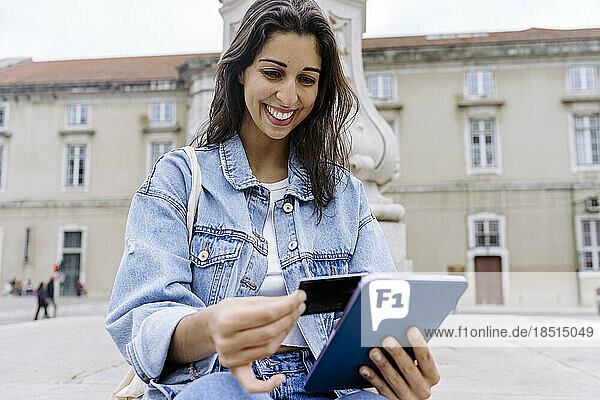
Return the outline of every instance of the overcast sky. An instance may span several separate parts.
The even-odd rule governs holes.
[[[0,58],[13,57],[32,57],[37,61],[63,59],[194,53],[221,51],[222,20],[218,10],[221,4],[216,0],[0,0]],[[512,30],[525,29],[531,27],[570,28],[600,27],[600,0],[367,0],[367,37]]]

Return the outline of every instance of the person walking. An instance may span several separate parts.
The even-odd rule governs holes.
[[[48,287],[47,294],[48,304],[52,304],[53,308],[53,317],[56,317],[57,309],[56,303],[54,299],[54,288],[55,282],[54,277],[51,277],[48,283]]]
[[[37,291],[38,306],[35,315],[34,320],[38,320],[38,315],[42,306],[44,309],[44,317],[49,318],[47,309],[49,300],[48,299],[48,285],[46,282],[42,282],[38,288]]]
[[[78,279],[75,285],[76,294],[77,296],[81,296],[84,292],[84,286]]]

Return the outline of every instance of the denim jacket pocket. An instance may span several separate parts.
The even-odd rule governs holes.
[[[348,273],[348,265],[351,257],[349,254],[341,252],[321,253],[314,252],[309,263],[309,269],[312,276],[322,276],[343,275]]]
[[[235,264],[239,258],[242,250],[243,240],[232,236],[220,234],[210,234],[202,232],[194,234],[190,248],[190,260],[192,263],[192,289],[194,293],[202,299],[207,306],[217,303],[226,297],[227,291]]]

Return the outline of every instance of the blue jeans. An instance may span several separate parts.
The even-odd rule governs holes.
[[[308,350],[303,349],[295,351],[277,354],[254,362],[252,368],[258,380],[265,380],[277,374],[282,373],[286,375],[286,381],[270,393],[262,393],[248,394],[234,376],[223,367],[215,366],[215,372],[202,377],[190,384],[176,396],[175,400],[210,400],[214,399],[225,400],[272,400],[284,400],[331,399],[338,398],[333,391],[322,393],[312,393],[304,391],[304,384],[307,374],[315,361]],[[370,392],[361,391],[341,397],[342,399],[353,400],[373,400],[384,399],[384,397]]]

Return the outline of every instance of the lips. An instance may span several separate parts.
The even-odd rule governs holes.
[[[274,124],[280,126],[285,126],[291,123],[295,114],[297,110],[287,111],[283,111],[279,109],[269,105],[263,103],[266,114],[268,119]]]

